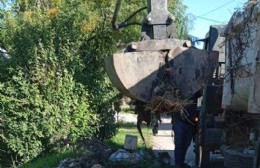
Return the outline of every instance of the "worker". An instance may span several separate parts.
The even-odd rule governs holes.
[[[172,128],[174,132],[174,136],[175,152],[174,150],[175,156],[175,164],[176,168],[185,168],[189,167],[185,162],[185,158],[187,151],[196,132],[196,123],[195,121],[198,113],[197,110],[197,97],[192,97],[191,100],[190,104],[172,116]]]

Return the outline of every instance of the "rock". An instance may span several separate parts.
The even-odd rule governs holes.
[[[70,168],[75,167],[76,163],[73,162],[69,164],[68,167]]]
[[[135,163],[141,160],[142,159],[140,155],[137,153],[132,153],[131,156],[130,161],[131,163]]]
[[[136,150],[137,146],[137,142],[138,140],[137,136],[131,135],[127,135],[125,136],[124,149],[131,150]]]
[[[123,149],[120,149],[118,150],[112,154],[111,155],[109,158],[110,161],[115,162],[120,162],[122,161],[132,163],[136,163],[142,160],[143,159],[147,159],[148,157],[150,161],[151,157],[152,159],[151,155],[149,155],[146,151],[142,150],[135,152],[133,152],[131,153]]]
[[[170,164],[171,158],[171,157],[168,152],[163,152],[159,153],[159,158],[158,158],[161,163],[166,164]]]
[[[146,153],[147,152],[143,150],[139,150],[141,151],[138,151],[138,154],[142,157],[144,157]]]
[[[127,161],[128,159],[128,162],[131,156],[131,154],[125,150],[121,149],[119,149],[109,157],[110,162],[111,161]]]
[[[80,151],[82,151],[81,156],[76,158],[68,158],[62,161],[61,162],[58,166],[57,168],[102,168],[101,164],[102,164],[105,162],[112,152],[112,149],[108,146],[100,141],[94,138],[93,139],[82,141],[79,145],[77,149]]]
[[[91,168],[103,168],[102,165],[98,164],[94,164],[94,166],[93,164]]]

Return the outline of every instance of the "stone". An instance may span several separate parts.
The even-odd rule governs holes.
[[[94,164],[94,166],[93,164],[91,168],[103,168],[103,166],[99,164]]]
[[[136,150],[137,144],[137,136],[130,135],[126,135],[125,138],[124,148],[130,150]]]
[[[76,163],[73,162],[69,164],[68,167],[70,168],[75,167]]]
[[[131,156],[131,154],[125,150],[123,149],[118,149],[117,151],[110,155],[109,160],[114,162],[121,161],[129,161],[129,160]]]
[[[132,153],[130,158],[130,162],[133,163],[135,163],[141,160],[142,159],[140,155],[139,154],[135,152],[136,153]]]

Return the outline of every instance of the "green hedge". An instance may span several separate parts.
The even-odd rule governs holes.
[[[48,151],[50,150],[68,143],[73,143],[79,138],[88,137],[94,134],[97,129],[98,115],[92,112],[91,111],[88,104],[88,99],[85,88],[81,84],[76,84],[71,75],[65,72],[61,75],[57,75],[55,78],[46,80],[44,83],[40,84],[36,82],[30,82],[24,72],[20,71],[7,82],[0,84],[0,96],[1,118],[1,137],[0,142],[1,146],[7,146],[11,153],[17,155],[22,161],[26,161],[38,155],[43,151]]]
[[[115,113],[111,109],[111,99],[115,93],[111,86],[107,81],[103,66],[102,59],[95,65],[90,66],[85,62],[85,53],[88,48],[83,48],[89,35],[83,33],[79,25],[83,19],[89,19],[90,13],[87,18],[76,13],[83,14],[78,7],[84,7],[85,3],[73,3],[74,6],[61,6],[59,12],[52,14],[47,10],[34,9],[11,14],[6,13],[2,22],[5,28],[0,32],[1,42],[5,47],[9,54],[9,58],[0,57],[0,157],[5,156],[9,159],[20,162],[26,162],[38,156],[42,153],[57,150],[61,147],[68,144],[73,144],[82,139],[97,136],[101,138],[106,138],[111,137],[114,133],[116,128],[112,117]],[[91,55],[88,61],[95,57],[103,58],[100,55]],[[95,73],[93,78],[90,79],[84,78]],[[89,46],[98,51],[97,46]],[[91,80],[95,81],[96,85],[92,85]],[[98,89],[98,94],[92,91]],[[92,66],[96,69],[87,69]],[[0,162],[6,162],[6,160],[0,160]],[[104,129],[106,134],[102,134]]]

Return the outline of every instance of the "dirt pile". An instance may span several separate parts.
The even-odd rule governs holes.
[[[110,147],[100,141],[96,139],[91,139],[93,140],[87,140],[83,142],[79,145],[78,150],[81,150],[82,152],[81,156],[77,158],[69,158],[65,160],[62,161],[57,168],[98,168],[107,167],[105,166],[107,163],[107,159],[111,154],[113,151]]]

